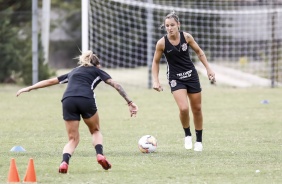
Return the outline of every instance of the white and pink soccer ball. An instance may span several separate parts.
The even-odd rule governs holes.
[[[155,151],[157,148],[157,140],[154,136],[150,135],[145,135],[143,136],[139,139],[138,144],[139,150],[143,153],[150,153],[155,152]]]

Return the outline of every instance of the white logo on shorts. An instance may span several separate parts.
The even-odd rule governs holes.
[[[170,83],[171,87],[175,87],[177,84],[176,80],[174,80],[170,81]]]

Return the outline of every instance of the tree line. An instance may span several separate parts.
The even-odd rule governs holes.
[[[0,59],[1,57],[0,66],[0,83],[15,83],[28,85],[32,83],[32,1],[30,0],[21,1],[17,0],[0,0]],[[51,68],[49,64],[44,64],[43,51],[42,45],[40,41],[40,35],[39,33],[38,52],[38,80],[42,80],[48,78],[53,75],[55,75],[55,71]],[[80,12],[81,1],[63,0],[52,0],[50,6],[68,12],[72,12],[76,11],[76,15],[81,13]],[[58,49],[59,46],[63,47],[69,43],[63,43],[55,42],[52,47]],[[70,25],[75,26],[74,30],[80,30],[80,21]],[[40,8],[42,4],[42,1],[38,1],[38,7]],[[73,34],[73,32],[69,30],[69,35]],[[68,13],[73,15],[75,13]]]

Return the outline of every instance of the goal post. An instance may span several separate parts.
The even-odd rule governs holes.
[[[81,39],[82,41],[81,45],[82,45],[81,51],[83,51],[83,52],[89,49],[89,27],[89,0],[81,0],[81,18],[82,16],[81,23],[81,28],[82,35]]]
[[[153,56],[153,49],[152,51],[153,45],[153,39],[151,34],[153,30],[153,26],[152,22],[153,18],[153,8],[148,6],[146,9],[147,13],[146,22],[147,42],[147,58],[148,74],[148,88],[152,88],[152,76],[151,78],[152,71],[151,71]],[[150,4],[153,4],[153,0],[148,0],[146,1]]]
[[[282,4],[277,1],[238,1],[232,0],[228,1],[222,0],[209,1],[199,0],[183,1],[185,0],[87,0],[88,8],[88,31],[83,37],[87,35],[90,49],[97,53],[102,62],[102,66],[109,69],[117,71],[117,73],[124,74],[127,72],[142,71],[145,76],[140,76],[149,89],[151,86],[151,67],[156,41],[166,34],[165,30],[160,30],[160,26],[163,22],[164,17],[172,11],[176,12],[180,18],[181,30],[191,33],[204,52],[205,52],[210,63],[221,66],[238,70],[244,72],[262,77],[270,80],[269,85],[273,87],[282,82]],[[191,51],[192,61],[197,62],[199,58]],[[165,65],[167,61],[162,56],[161,63]],[[128,79],[132,79],[131,73]]]

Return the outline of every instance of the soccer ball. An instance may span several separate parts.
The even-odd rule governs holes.
[[[138,144],[139,150],[143,153],[150,153],[155,151],[157,147],[157,139],[153,136],[149,135],[145,135],[143,136],[139,139]]]

